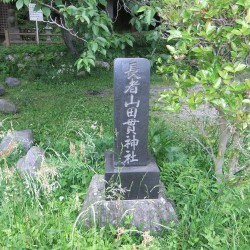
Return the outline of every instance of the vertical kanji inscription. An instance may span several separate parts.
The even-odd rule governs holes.
[[[148,137],[148,114],[149,110],[148,106],[149,94],[150,64],[147,59],[137,58],[120,58],[115,60],[114,80],[115,84],[114,88],[115,94],[114,114],[115,120],[115,166],[143,166],[147,164],[148,160],[148,151],[147,147]]]

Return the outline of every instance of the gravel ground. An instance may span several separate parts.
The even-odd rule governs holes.
[[[205,118],[208,118],[213,120],[217,118],[218,115],[216,110],[215,109],[204,104],[195,110],[191,110],[187,105],[183,105],[181,108],[180,112],[176,112],[174,113],[164,110],[164,104],[159,102],[158,100],[160,97],[160,93],[164,91],[164,90],[168,90],[171,88],[168,86],[162,86],[156,85],[158,86],[151,86],[150,95],[150,110],[152,115],[159,115],[165,117],[169,117],[169,116],[181,119],[190,120],[192,119],[201,120]],[[196,90],[199,91],[200,87],[197,87]]]

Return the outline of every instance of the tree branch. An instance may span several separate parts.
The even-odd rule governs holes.
[[[63,22],[61,17],[60,20],[60,24],[57,20],[57,18],[53,19],[50,15],[49,19],[51,19],[47,21],[43,21],[50,24],[53,24],[59,27],[60,28],[65,30],[69,32],[70,34],[71,35],[82,41],[87,42],[87,40],[83,39],[85,38],[79,37],[77,32],[73,32],[75,31],[71,28],[71,29],[66,27]]]

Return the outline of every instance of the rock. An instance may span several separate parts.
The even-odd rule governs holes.
[[[25,67],[25,65],[21,63],[18,63],[17,66],[20,70],[21,69]]]
[[[11,87],[18,86],[20,84],[20,80],[16,78],[12,77],[8,77],[5,79],[5,83],[9,86]]]
[[[26,152],[30,149],[33,144],[33,138],[32,131],[28,129],[26,130],[18,131],[14,131],[8,135],[4,137],[1,143],[0,144],[0,157],[8,156],[11,152],[13,152],[15,148],[19,145],[20,145],[24,148]]]
[[[30,61],[31,60],[31,56],[30,55],[26,55],[24,58],[25,61]]]
[[[95,174],[92,179],[84,203],[83,208],[79,217],[79,221],[84,227],[88,228],[96,226],[102,227],[108,224],[111,224],[115,226],[122,226],[127,216],[132,216],[131,224],[134,226],[143,230],[158,231],[162,229],[162,225],[168,224],[172,222],[177,223],[178,221],[173,202],[166,198],[165,193],[165,188],[162,183],[160,184],[159,199],[148,199],[126,200],[105,200],[105,183],[104,176]]]
[[[79,71],[78,73],[77,71],[77,76],[85,76],[86,74],[86,72],[84,71]]]
[[[17,110],[16,105],[4,99],[0,99],[0,112],[7,113],[16,113]]]
[[[17,169],[22,173],[32,175],[30,176],[34,176],[36,173],[41,167],[45,159],[45,154],[44,150],[39,147],[35,146],[34,146],[30,148],[25,157],[19,159],[16,165]]]
[[[5,88],[2,86],[0,86],[0,96],[4,95],[5,93]]]
[[[8,61],[10,61],[14,62],[16,58],[14,57],[16,56],[11,55],[7,55],[5,59]]]
[[[246,81],[245,80],[250,78],[250,72],[248,71],[242,71],[244,72],[237,73],[235,76],[235,80],[242,83]]]
[[[100,61],[96,61],[95,64],[95,66],[99,67],[104,68],[107,70],[110,70],[110,64],[108,62]]]
[[[191,88],[188,89],[195,92],[200,92],[205,91],[205,88],[201,85],[203,84],[196,84],[196,85],[191,87]]]

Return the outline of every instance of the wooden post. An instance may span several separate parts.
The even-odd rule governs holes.
[[[36,41],[38,45],[39,43],[39,34],[38,25],[38,21],[36,21]]]
[[[6,28],[5,33],[5,43],[6,47],[9,47],[10,45],[10,39],[9,32]]]

